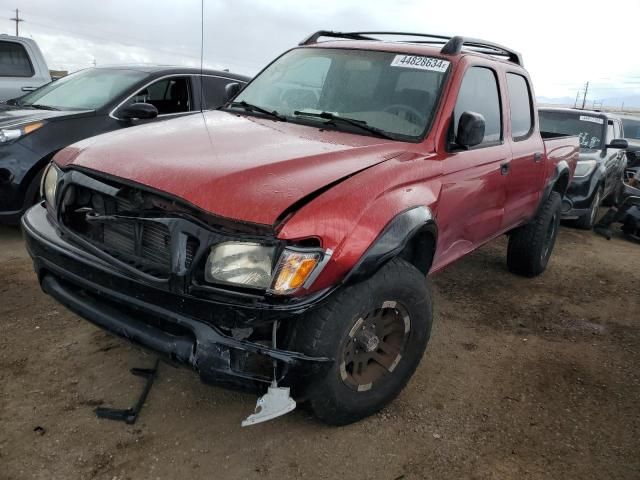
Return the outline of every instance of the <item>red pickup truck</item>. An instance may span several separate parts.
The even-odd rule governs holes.
[[[426,277],[501,234],[508,234],[507,267],[514,273],[532,277],[545,270],[554,246],[560,218],[560,201],[571,179],[579,151],[578,137],[558,136],[545,140],[539,130],[532,86],[519,54],[497,44],[468,38],[367,32],[345,33],[319,31],[271,63],[242,90],[228,86],[229,102],[217,111],[109,133],[76,143],[56,154],[43,179],[44,201],[27,212],[21,223],[42,289],[79,315],[110,332],[197,371],[204,382],[267,391],[245,424],[267,420],[293,409],[297,401],[307,401],[319,419],[332,424],[346,424],[370,415],[392,400],[410,379],[425,351],[432,325],[432,302]]]

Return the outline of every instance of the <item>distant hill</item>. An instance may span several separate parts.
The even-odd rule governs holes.
[[[597,106],[603,106],[600,108],[613,109],[620,109],[624,103],[624,110],[630,109],[633,110],[640,109],[640,95],[623,95],[623,96],[600,98],[596,97],[595,100]],[[552,97],[538,96],[536,101],[540,104],[549,105],[556,105],[573,106],[575,101],[575,97]],[[585,104],[586,108],[593,108],[594,97],[589,95]],[[578,102],[581,107],[581,97]]]

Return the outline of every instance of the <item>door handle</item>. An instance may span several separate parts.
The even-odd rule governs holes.
[[[510,162],[504,162],[506,163],[502,163],[500,167],[500,171],[502,175],[508,175],[510,171]]]
[[[537,152],[535,153],[534,154],[534,160],[536,163],[540,163],[542,161],[542,157],[543,157],[541,152]]]
[[[21,89],[22,91],[27,92],[35,91],[37,88],[38,87],[28,86],[23,86]]]

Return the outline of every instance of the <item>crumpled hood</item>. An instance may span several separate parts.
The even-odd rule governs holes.
[[[315,193],[357,172],[401,154],[404,143],[367,136],[319,129],[312,127],[218,111],[214,111],[112,132],[88,139],[66,148],[55,157],[58,164],[82,167],[139,183],[178,197],[212,214],[240,221],[273,226],[289,207],[303,203]]]
[[[4,104],[0,106],[0,128],[9,127],[13,125],[20,125],[32,122],[55,119],[61,117],[66,117],[80,115],[92,112],[91,110],[85,111],[64,111],[44,110],[29,108],[22,108]]]

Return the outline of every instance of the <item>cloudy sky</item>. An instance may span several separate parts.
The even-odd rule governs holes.
[[[204,0],[204,66],[230,69],[239,73],[254,74],[275,56],[294,45],[311,32],[321,29],[348,31],[359,30],[391,30],[468,35],[502,43],[520,51],[533,78],[538,97],[573,98],[586,81],[590,81],[589,101],[602,100],[612,104],[635,96],[640,107],[640,41],[635,26],[640,18],[640,0],[577,1],[541,0],[533,4],[509,1],[485,0],[434,1],[430,0],[324,0],[313,2],[295,0]],[[13,8],[17,7],[25,21],[20,24],[21,35],[32,37],[40,44],[50,68],[71,71],[97,64],[133,63],[154,63],[200,65],[201,0],[111,0],[98,3],[84,0],[12,0],[4,0],[0,9],[0,33],[14,34]]]

